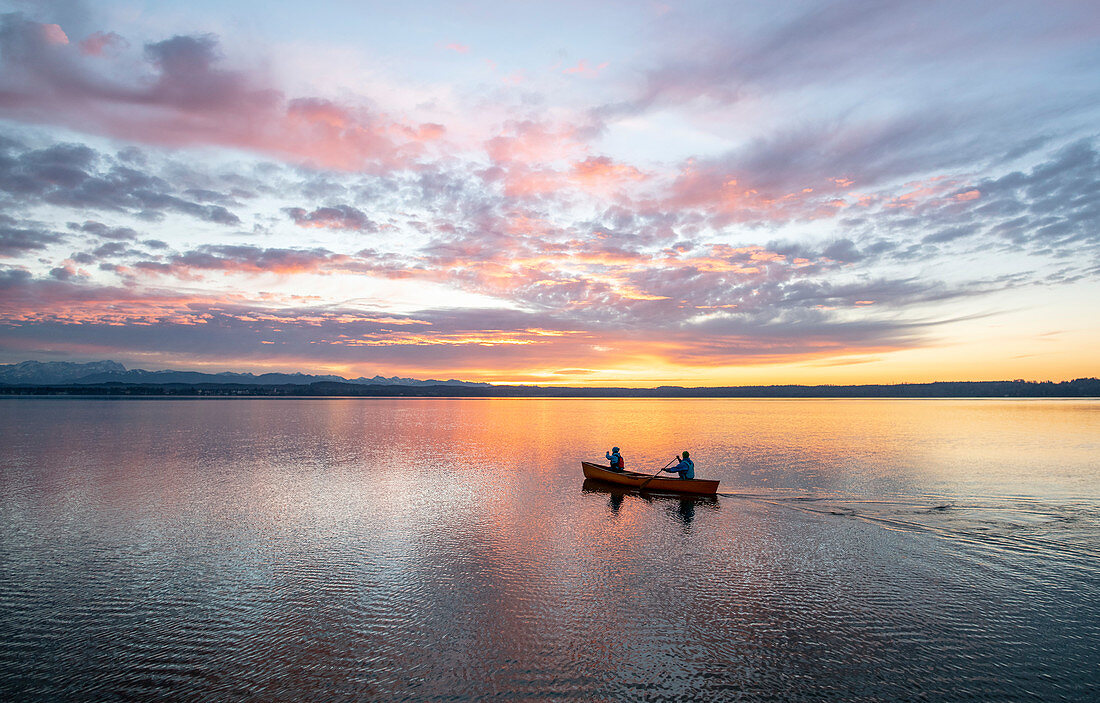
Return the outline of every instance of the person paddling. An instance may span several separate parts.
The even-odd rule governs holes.
[[[620,447],[613,447],[611,453],[605,453],[605,457],[609,460],[611,469],[617,471],[624,471],[624,460],[620,453]]]
[[[681,457],[674,457],[674,460],[679,462],[675,465],[663,470],[672,473],[678,473],[680,479],[694,479],[694,463],[689,457],[689,451],[684,451]]]

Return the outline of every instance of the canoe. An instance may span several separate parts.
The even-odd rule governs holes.
[[[625,496],[633,494],[648,502],[663,501],[690,501],[702,505],[718,505],[717,495],[677,494],[663,491],[651,492],[648,485],[640,491],[626,486],[613,484],[597,479],[586,478],[581,485],[582,493],[597,493],[610,496],[621,501]]]
[[[584,475],[587,479],[594,479],[618,485],[637,488],[644,484],[647,491],[673,492],[696,495],[714,495],[719,484],[718,480],[683,479],[658,477],[646,482],[653,475],[626,471],[613,471],[609,467],[582,461],[582,467]]]

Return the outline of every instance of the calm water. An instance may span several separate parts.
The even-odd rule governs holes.
[[[1095,700],[1100,690],[1100,401],[900,400],[568,400],[280,399],[172,400],[4,399],[0,406],[0,699],[49,700],[529,700]],[[579,460],[600,458],[613,443],[623,447],[629,469],[652,469],[690,448],[701,477],[722,479],[721,496],[710,502],[616,492],[582,483]]]

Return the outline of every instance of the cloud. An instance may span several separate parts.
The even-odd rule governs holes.
[[[0,257],[13,257],[32,251],[42,251],[50,244],[63,241],[64,236],[55,232],[39,228],[24,228],[8,226],[3,224],[5,218],[0,218]]]
[[[97,31],[83,39],[79,45],[81,51],[85,54],[91,56],[102,56],[112,49],[123,49],[129,46],[127,41],[119,35],[113,32],[109,32]]]
[[[585,62],[543,70],[520,89],[475,96],[456,90],[358,100],[289,93],[213,34],[170,34],[144,44],[61,14],[0,18],[0,114],[10,126],[0,140],[0,249],[8,262],[6,323],[14,344],[83,344],[167,354],[169,339],[198,358],[204,333],[226,354],[447,365],[451,368],[606,368],[608,357],[643,365],[647,356],[691,364],[757,363],[887,351],[927,344],[948,306],[1014,287],[1085,281],[1100,271],[1099,159],[1093,136],[1079,140],[1097,105],[1081,41],[1055,42],[1079,10],[1002,14],[965,0],[960,6],[874,3],[865,0],[771,8],[764,13],[713,6],[704,22],[690,8],[668,14],[645,61],[601,79],[599,100],[623,99],[586,111],[586,81],[571,81],[567,98],[548,89],[599,69]],[[390,317],[337,302],[348,290],[445,290],[501,309],[429,309]],[[82,140],[50,125],[117,138],[122,144]],[[171,151],[135,145],[224,147]],[[993,64],[989,72],[970,71],[970,62]],[[402,104],[427,120],[406,119]]]
[[[302,208],[287,208],[283,210],[298,227],[337,229],[371,232],[377,231],[377,225],[360,210],[346,205],[335,205],[315,209],[309,212]]]
[[[644,358],[654,351],[651,333],[643,330],[589,328],[562,317],[512,310],[427,309],[406,315],[350,308],[272,307],[214,296],[185,296],[155,289],[140,294],[132,289],[90,286],[60,272],[51,280],[32,280],[18,272],[0,271],[2,348],[6,351],[44,346],[72,352],[94,349],[119,355],[156,353],[177,354],[193,361],[263,358],[310,359],[315,363],[351,363],[427,369],[521,369],[536,366],[590,368],[611,352],[625,361]],[[715,321],[687,330],[670,330],[661,335],[660,352],[668,358],[694,363],[767,363],[780,357],[819,356],[826,352],[892,348],[918,341],[922,326],[883,322],[833,323],[820,314],[807,334],[804,320],[793,326],[790,322]]]
[[[590,67],[585,59],[580,59],[578,64],[572,67],[564,69],[561,73],[569,75],[580,75],[590,77],[598,76],[609,64],[609,62],[604,62],[594,67]]]
[[[733,5],[708,8],[712,20],[701,24],[697,15],[685,12],[662,24],[645,82],[629,98],[592,109],[592,120],[604,130],[645,122],[634,118],[645,114],[725,137],[735,145],[721,154],[703,153],[684,160],[677,178],[655,204],[672,212],[700,211],[714,228],[737,224],[762,226],[835,218],[851,207],[898,196],[897,207],[910,207],[915,196],[896,192],[902,183],[948,174],[959,177],[953,197],[960,202],[984,198],[973,175],[1037,152],[1070,122],[1095,123],[1097,91],[1071,87],[1093,83],[1089,70],[1095,66],[1081,27],[1096,26],[1096,10],[1079,4],[1037,17],[1033,8],[1022,2],[1015,12],[996,13],[982,2],[906,4],[852,0],[834,3],[816,3],[755,14]],[[971,62],[981,62],[982,72],[971,71]]]
[[[828,259],[844,263],[852,263],[861,260],[864,255],[858,250],[850,239],[844,238],[835,241],[831,243],[822,250],[821,255]]]
[[[144,56],[159,74],[145,92],[131,94],[133,102],[176,108],[185,113],[209,111],[221,112],[238,111],[243,116],[265,113],[274,106],[279,96],[274,92],[252,87],[247,76],[241,72],[219,69],[220,58],[217,53],[218,41],[213,35],[198,36],[176,36],[166,40],[145,45]]]
[[[1080,44],[1063,40],[1080,27],[1096,25],[1095,9],[1084,4],[1062,7],[1037,21],[1032,3],[1009,1],[996,8],[979,0],[961,0],[952,4],[881,2],[873,0],[844,0],[840,2],[810,3],[754,15],[737,4],[709,6],[706,24],[690,14],[682,25],[674,21],[662,23],[653,65],[646,73],[645,85],[632,99],[607,107],[607,111],[633,113],[667,105],[702,99],[722,104],[756,100],[760,97],[828,86],[835,92],[846,86],[864,82],[879,86],[876,92],[861,91],[860,96],[893,95],[898,87],[917,90],[924,99],[943,97],[933,93],[941,83],[929,79],[930,70],[948,71],[979,56],[988,61],[982,82],[999,73],[994,61],[1008,74],[1033,60],[1052,61],[1073,53]],[[979,82],[974,87],[984,94],[996,91],[997,85],[982,88]]]
[[[293,274],[319,272],[348,261],[349,257],[338,255],[321,248],[307,250],[282,248],[268,248],[245,245],[206,245],[190,251],[170,255],[165,262],[141,261],[136,263],[134,268],[153,273],[171,274],[186,279],[194,279],[198,272],[215,271],[252,274],[261,273]]]
[[[572,164],[572,179],[583,187],[596,188],[610,186],[614,187],[630,181],[636,182],[645,180],[646,176],[641,170],[628,164],[617,163],[608,156],[590,156],[584,160]]]
[[[110,227],[100,222],[94,221],[86,221],[82,224],[71,222],[67,224],[68,229],[75,232],[81,232],[91,234],[100,238],[122,240],[133,240],[138,238],[138,233],[130,227]]]
[[[158,278],[169,276],[185,281],[195,282],[212,273],[240,275],[274,274],[287,277],[305,274],[328,275],[369,275],[385,278],[421,277],[426,280],[437,280],[444,277],[437,272],[429,271],[391,253],[380,253],[368,248],[353,254],[336,253],[321,247],[307,249],[301,248],[266,247],[244,244],[229,245],[204,245],[188,250],[137,260],[128,265],[127,274]],[[119,247],[111,249],[104,245],[95,250],[107,255],[118,254],[151,256],[147,253]],[[152,249],[158,248],[146,243]]]
[[[69,44],[68,37],[58,24],[43,24],[39,26],[39,31],[43,40],[48,44]]]
[[[20,152],[10,147],[5,158],[0,159],[0,194],[24,206],[35,201],[51,205],[84,210],[91,209],[121,211],[137,214],[147,219],[158,219],[168,212],[184,214],[212,223],[233,226],[239,225],[241,219],[221,205],[204,205],[173,195],[175,188],[166,180],[109,158],[82,144],[61,143],[40,149],[27,149]]]
[[[925,243],[946,243],[969,235],[974,233],[974,229],[967,227],[951,227],[925,236],[921,241]]]
[[[489,157],[494,163],[499,165],[512,163],[541,164],[583,155],[586,147],[575,125],[534,120],[522,120],[507,123],[501,133],[488,140],[484,146]]]
[[[912,209],[913,222],[892,222],[888,219],[879,219],[869,226],[876,236],[900,236],[916,227],[928,232],[920,241],[926,245],[950,246],[956,251],[990,251],[1074,260],[1085,266],[1100,259],[1100,198],[1096,194],[1100,188],[1100,155],[1092,138],[1072,142],[1038,159],[1030,169],[1013,171],[977,180],[972,188],[961,193],[980,192],[982,197],[958,199],[957,194],[933,198]],[[923,249],[925,256],[932,250]]]
[[[617,161],[608,156],[591,154],[586,140],[588,125],[536,120],[507,122],[501,133],[484,142],[484,148],[493,166],[478,173],[488,187],[501,186],[504,197],[518,199],[550,199],[567,197],[566,191],[577,191],[604,197],[626,186],[644,181],[648,176],[635,166]]]
[[[895,207],[909,207],[933,197],[952,197],[958,203],[976,198],[959,199],[957,195],[974,191],[975,182],[941,175],[969,168],[994,148],[981,138],[946,138],[942,133],[948,123],[965,123],[969,115],[917,113],[872,124],[826,125],[774,133],[716,157],[692,159],[684,164],[659,205],[662,209],[680,212],[693,209],[706,214],[716,228],[732,223],[780,224],[788,221],[830,219],[845,214],[847,208],[865,208],[889,201]]]
[[[54,31],[17,13],[0,17],[0,52],[5,70],[0,75],[0,115],[27,122],[60,124],[84,131],[164,145],[214,144],[248,149],[306,163],[341,169],[394,169],[414,164],[424,144],[440,138],[442,125],[409,123],[378,114],[362,106],[341,105],[312,96],[289,98],[255,72],[225,66],[214,35],[180,35],[145,45],[140,56],[127,55],[106,63],[101,55],[106,45],[122,52],[127,43],[108,32],[80,48],[57,43]]]

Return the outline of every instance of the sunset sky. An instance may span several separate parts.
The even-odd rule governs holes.
[[[1100,373],[1100,3],[1083,1],[759,2],[440,2],[137,0],[0,2],[0,362],[115,359],[133,367],[262,372],[271,370],[568,385],[711,385],[1015,379],[1063,380]]]

